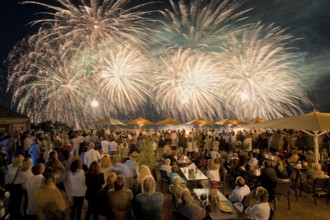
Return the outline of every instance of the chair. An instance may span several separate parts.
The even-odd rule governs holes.
[[[288,208],[290,211],[290,192],[291,182],[288,178],[288,180],[278,180],[278,181],[275,188],[274,208],[276,211],[276,199],[282,197],[287,197],[288,201]]]
[[[313,182],[315,183],[311,183],[307,181],[303,181],[300,188],[300,196],[303,189],[306,193],[309,193],[311,191],[313,194],[314,200],[315,205],[316,203],[316,197],[321,193],[326,193],[327,200],[327,204],[329,200],[329,191],[328,186],[329,188],[329,182],[330,178],[318,178]]]
[[[244,208],[245,209],[250,206],[251,200],[251,196],[254,194],[251,193],[249,194],[244,196],[241,202]]]
[[[162,191],[162,187],[163,183],[166,183],[168,186],[170,183],[170,181],[166,171],[161,169],[160,168],[161,180],[161,189]]]
[[[299,184],[301,183],[301,171],[297,170],[297,171],[293,184],[294,182],[293,187],[295,191],[296,202],[297,200],[298,202],[298,193],[297,193],[299,186],[300,188]]]
[[[274,208],[272,207],[270,207],[270,215],[268,219],[268,220],[272,220],[274,216],[275,212]]]

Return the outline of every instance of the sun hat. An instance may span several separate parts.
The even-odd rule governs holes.
[[[135,151],[131,153],[129,157],[130,160],[137,160],[139,156],[139,153],[136,151]]]

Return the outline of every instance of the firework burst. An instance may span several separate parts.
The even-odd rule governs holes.
[[[208,118],[221,115],[221,101],[223,98],[219,86],[221,79],[221,73],[220,75],[213,59],[209,56],[205,54],[198,54],[191,50],[187,49],[185,50],[180,50],[161,59],[159,67],[155,74],[155,82],[157,82],[154,89],[155,101],[159,106],[159,110],[166,112],[179,118],[186,119],[201,117],[206,117]]]
[[[122,45],[113,46],[110,45],[101,47],[106,49],[100,50],[98,61],[95,63],[94,72],[95,82],[97,83],[100,94],[103,94],[109,100],[110,106],[112,109],[120,111],[122,113],[126,113],[137,111],[146,104],[149,96],[151,85],[151,68],[149,58],[138,49],[129,45],[124,46]]]
[[[63,122],[77,125],[78,120],[85,121],[88,116],[88,112],[86,108],[89,104],[93,91],[93,86],[92,81],[85,72],[86,67],[75,65],[70,58],[62,57],[58,56],[59,52],[54,45],[44,43],[43,45],[40,45],[39,38],[35,35],[23,41],[19,45],[25,46],[18,46],[22,51],[24,47],[24,52],[10,69],[10,74],[8,80],[8,90],[13,91],[12,104],[16,105],[19,112],[26,113],[30,116],[32,121],[36,122],[44,120],[50,120]],[[17,55],[17,49],[13,55]]]
[[[177,2],[170,0],[172,10],[166,9],[160,12],[168,19],[166,21],[162,21],[162,31],[163,37],[168,49],[179,48],[177,47],[190,48],[196,48],[200,49],[213,50],[218,48],[219,44],[225,37],[229,33],[234,33],[242,31],[242,26],[237,23],[245,19],[244,15],[250,10],[237,10],[243,1],[229,0],[220,1],[216,0],[206,1],[202,0],[193,0],[189,1],[185,0],[181,0]]]
[[[24,4],[33,4],[40,5],[52,10],[52,12],[44,12],[50,17],[32,22],[32,25],[40,25],[45,26],[51,30],[48,35],[38,38],[48,42],[62,38],[65,43],[61,49],[67,51],[78,50],[82,47],[95,47],[100,41],[107,40],[111,40],[117,43],[130,40],[132,42],[136,45],[142,45],[143,43],[141,36],[146,36],[146,33],[150,33],[150,31],[147,27],[146,23],[151,20],[145,17],[145,15],[151,12],[140,10],[138,10],[147,4],[144,4],[128,8],[126,7],[129,1],[125,0],[79,0],[75,1],[67,0],[56,0],[57,4],[52,5],[36,1],[25,1]]]
[[[259,117],[270,119],[280,117],[284,115],[291,115],[301,112],[301,105],[309,103],[302,88],[304,87],[299,80],[298,64],[296,54],[292,53],[292,49],[288,45],[295,38],[285,33],[287,29],[282,29],[273,25],[267,26],[257,24],[252,26],[239,37],[234,37],[228,38],[224,51],[219,57],[221,69],[225,76],[221,85],[226,93],[226,108],[240,119],[249,119]]]

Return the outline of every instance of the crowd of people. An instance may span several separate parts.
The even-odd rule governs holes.
[[[306,134],[292,131],[240,131],[210,130],[178,130],[142,131],[115,129],[116,130],[52,132],[48,134],[41,131],[35,131],[1,135],[0,167],[1,187],[10,193],[0,193],[0,201],[7,210],[11,219],[64,219],[66,215],[71,219],[92,219],[162,219],[164,197],[162,193],[156,191],[157,178],[148,165],[139,163],[139,156],[146,146],[146,139],[151,140],[155,157],[163,162],[159,169],[166,171],[171,183],[170,190],[174,197],[174,208],[192,219],[202,219],[207,216],[205,210],[194,199],[187,182],[180,174],[175,157],[186,156],[198,166],[201,161],[207,161],[206,174],[212,182],[233,182],[235,186],[228,199],[234,203],[242,202],[243,198],[253,192],[258,200],[257,204],[246,209],[246,213],[260,219],[266,219],[270,212],[268,201],[274,200],[274,190],[278,179],[289,179],[295,165],[303,163],[311,168],[307,172],[307,181],[312,181],[319,177],[325,177],[323,164],[314,163],[313,142]],[[330,135],[326,134],[320,142],[322,158],[328,157]],[[83,213],[83,205],[87,203],[87,212]],[[6,212],[3,208],[0,213],[3,217]],[[9,202],[5,205],[6,197]]]

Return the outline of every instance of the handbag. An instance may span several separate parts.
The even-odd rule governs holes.
[[[20,184],[15,184],[16,179],[18,175],[19,171],[21,167],[21,165],[18,166],[20,167],[18,167],[16,172],[15,175],[14,179],[13,179],[12,183],[8,183],[5,187],[6,192],[7,191],[11,191],[10,192],[18,188],[17,187],[16,185],[22,185]]]

